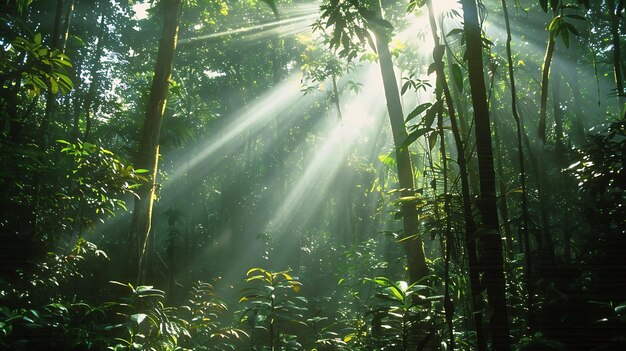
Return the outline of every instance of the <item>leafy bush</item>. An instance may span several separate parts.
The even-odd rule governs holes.
[[[269,350],[274,350],[277,345],[282,345],[290,349],[294,347],[301,347],[295,338],[290,337],[284,331],[288,329],[287,324],[294,323],[306,326],[302,312],[308,310],[300,304],[306,302],[306,298],[293,295],[299,292],[302,284],[298,281],[298,277],[293,277],[285,271],[273,272],[260,268],[252,268],[246,274],[245,282],[254,285],[241,291],[243,295],[239,301],[245,304],[245,308],[241,316],[241,322],[246,322],[252,330],[252,343],[254,343],[254,330],[258,329],[265,330],[268,334]],[[281,333],[278,328],[283,328]]]

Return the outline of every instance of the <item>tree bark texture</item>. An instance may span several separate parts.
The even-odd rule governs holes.
[[[487,351],[486,339],[483,327],[483,321],[482,314],[478,312],[482,309],[481,296],[480,269],[478,266],[478,261],[476,243],[474,236],[476,229],[476,224],[473,217],[471,202],[467,160],[465,150],[463,143],[451,92],[447,82],[444,69],[443,58],[445,47],[441,45],[431,0],[427,0],[426,4],[428,9],[429,21],[435,47],[433,51],[433,56],[438,85],[441,86],[449,115],[457,153],[457,163],[459,167],[464,218],[465,230],[465,246],[468,258],[468,267],[472,300],[473,319],[476,332],[477,350],[482,351]]]
[[[409,150],[405,147],[399,147],[406,139],[408,135],[405,126],[400,97],[391,56],[389,51],[387,35],[382,28],[376,32],[376,44],[380,62],[380,66],[388,112],[394,140],[396,147],[396,156],[401,197],[408,197],[415,196],[414,177]],[[404,248],[408,261],[409,278],[412,283],[420,280],[428,275],[428,269],[425,262],[425,257],[422,240],[418,234],[419,226],[418,212],[414,202],[408,201],[402,205],[404,237],[414,236],[414,238],[403,242]]]
[[[464,23],[464,30],[466,35],[467,53],[472,102],[474,108],[475,122],[476,147],[479,169],[479,185],[480,189],[479,204],[479,210],[482,220],[482,227],[475,233],[479,240],[481,252],[479,256],[480,263],[484,270],[484,285],[487,291],[488,302],[493,312],[489,320],[490,336],[493,350],[504,351],[510,350],[508,317],[505,293],[505,284],[502,242],[499,231],[499,222],[497,210],[495,173],[494,168],[489,111],[484,76],[482,57],[482,43],[481,32],[475,0],[462,0]]]
[[[156,181],[158,170],[159,142],[162,121],[166,105],[173,60],[177,43],[181,0],[162,0],[160,4],[163,16],[163,26],[150,94],[143,125],[143,129],[135,162],[135,168],[148,169],[149,182],[138,190],[139,199],[135,199],[133,215],[133,225],[131,237],[131,247],[133,247],[134,267],[137,271],[137,282],[142,283],[146,266],[145,261],[145,254],[150,235],[155,192],[157,185]]]
[[[547,108],[548,88],[549,84],[550,68],[555,48],[555,38],[552,32],[550,32],[542,69],[541,91],[540,96],[540,109],[538,121],[538,135],[541,142],[545,143],[546,140]]]
[[[375,42],[378,54],[388,113],[394,141],[400,191],[400,197],[409,198],[416,195],[414,181],[413,167],[408,147],[401,147],[408,136],[405,124],[398,86],[393,66],[392,57],[389,50],[389,39],[385,29],[375,26]],[[429,272],[426,262],[423,244],[419,231],[419,220],[417,208],[414,201],[405,201],[400,204],[403,222],[403,238],[407,238],[402,243],[406,255],[410,283],[415,283],[427,277]],[[436,332],[432,323],[428,322],[423,325],[415,324],[411,331],[415,335],[417,342],[417,348],[423,350],[433,350],[437,348],[437,341]],[[380,1],[376,0],[373,5],[377,16],[382,18],[382,12]]]

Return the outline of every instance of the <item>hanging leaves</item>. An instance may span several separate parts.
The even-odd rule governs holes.
[[[576,36],[580,36],[580,33],[574,25],[566,20],[569,19],[582,20],[584,22],[585,18],[579,15],[571,14],[565,15],[559,15],[553,18],[553,19],[549,25],[548,28],[554,38],[561,37],[566,47],[569,48],[570,38],[570,33]]]

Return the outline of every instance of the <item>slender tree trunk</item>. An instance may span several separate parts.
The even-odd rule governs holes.
[[[548,89],[549,81],[550,69],[555,48],[555,39],[553,33],[549,31],[549,37],[542,68],[541,92],[540,95],[540,109],[538,121],[538,135],[542,143],[545,143],[546,139],[546,130],[547,108]]]
[[[616,84],[616,92],[618,96],[624,97],[625,92],[624,87],[625,74],[623,64],[624,66],[621,56],[620,25],[620,17],[619,17],[621,10],[615,8],[615,0],[607,0],[607,4],[610,12],[609,16],[610,16],[612,40],[612,48],[614,72],[614,76]]]
[[[499,204],[500,212],[503,222],[502,226],[503,230],[503,236],[505,240],[505,246],[507,250],[507,255],[511,255],[513,252],[513,236],[511,232],[511,227],[509,221],[509,214],[507,190],[504,174],[502,139],[504,136],[500,135],[501,131],[497,118],[494,111],[494,123],[493,123],[495,142],[495,148],[496,164],[498,177],[499,199]]]
[[[505,293],[504,265],[502,251],[502,242],[499,231],[499,222],[497,210],[496,191],[496,184],[491,141],[491,132],[482,58],[482,43],[481,32],[475,0],[460,0],[463,7],[464,29],[466,37],[470,87],[475,118],[475,133],[476,137],[480,187],[479,208],[482,220],[482,230],[476,232],[481,246],[480,262],[484,269],[484,283],[487,291],[488,301],[493,312],[489,319],[489,325],[492,348],[499,351],[506,351],[510,350],[508,317]]]
[[[333,98],[337,111],[338,118],[341,122],[342,118],[342,114],[340,105],[339,92],[337,85],[337,80],[335,75],[334,74],[330,77],[332,78],[333,88]]]
[[[450,290],[450,263],[453,238],[452,231],[452,215],[449,192],[448,177],[448,166],[443,124],[443,106],[441,103],[439,106],[437,126],[441,135],[440,140],[440,150],[443,178],[443,188],[445,220],[444,280],[444,292],[443,305],[449,336],[449,350],[455,350],[455,342],[453,322],[454,312],[454,306],[452,302]],[[438,92],[437,100],[441,100],[441,93]],[[432,14],[431,8],[429,5],[429,14]]]
[[[59,46],[64,53],[66,52],[67,44],[69,36],[70,30],[71,20],[74,10],[74,6],[75,0],[69,0],[65,16],[63,31],[60,40],[60,44]]]
[[[105,10],[103,7],[100,22],[100,26],[97,45],[91,72],[91,82],[83,103],[83,107],[85,111],[85,120],[86,124],[84,137],[85,141],[90,141],[93,126],[92,119],[92,106],[100,80],[99,70],[102,68],[101,60],[104,50],[104,46],[106,31],[106,19]],[[78,115],[74,125],[77,137],[80,133],[78,124],[80,116]]]
[[[477,343],[477,350],[482,351],[487,351],[487,344],[483,326],[482,314],[478,312],[482,309],[481,286],[475,235],[476,229],[476,224],[473,217],[470,193],[470,185],[468,173],[468,165],[455,110],[450,90],[448,85],[443,67],[443,60],[444,48],[440,44],[437,27],[432,6],[432,0],[427,0],[426,4],[428,8],[431,31],[436,48],[433,52],[433,56],[434,60],[438,83],[442,88],[446,102],[448,113],[450,117],[452,130],[457,152],[457,162],[459,166],[465,228],[465,242],[468,258],[468,266],[472,299],[472,313],[476,331]]]
[[[139,199],[136,199],[133,214],[133,225],[131,239],[131,245],[134,250],[134,267],[137,271],[137,282],[141,283],[144,279],[144,274],[146,266],[145,254],[150,235],[154,200],[158,170],[159,142],[162,119],[164,115],[174,55],[177,43],[181,0],[161,0],[162,12],[164,18],[161,38],[154,72],[149,101],[146,111],[141,138],[136,158],[135,167],[148,170],[149,182],[138,190]]]
[[[379,28],[375,36],[386,100],[394,142],[396,146],[396,157],[398,172],[398,178],[401,197],[410,197],[415,196],[414,177],[410,155],[408,148],[400,147],[407,137],[407,133],[404,122],[404,117],[401,105],[399,93],[391,56],[388,45],[388,38],[383,29]],[[408,201],[403,203],[401,209],[403,216],[404,237],[414,237],[410,240],[405,240],[403,244],[408,260],[409,279],[412,283],[420,280],[428,275],[422,240],[418,234],[419,228],[418,212],[414,202]],[[378,11],[380,15],[380,5],[377,0]]]
[[[49,141],[49,134],[50,122],[55,109],[55,95],[49,90],[46,94],[46,105],[43,119],[41,124],[39,133],[40,137],[40,147],[47,148]],[[57,5],[56,9],[51,45],[54,50],[60,47],[64,4],[64,0],[57,0],[56,5]]]
[[[555,126],[555,147],[554,151],[555,155],[555,165],[562,169],[565,165],[566,167],[567,159],[565,156],[565,138],[563,126],[563,114],[560,106],[561,102],[561,85],[562,77],[559,70],[555,69],[554,76],[554,83],[552,87],[553,105],[553,110]]]
[[[572,130],[570,133],[570,140],[572,140],[575,145],[579,145],[583,143],[585,139],[585,119],[586,115],[584,112],[584,108],[582,102],[583,97],[582,96],[580,82],[579,77],[576,73],[568,83],[571,91],[574,107],[574,115],[575,117],[573,123]]]
[[[400,189],[400,197],[409,198],[416,196],[412,162],[408,147],[401,147],[408,135],[406,130],[398,86],[389,49],[389,40],[388,35],[383,28],[375,27],[375,42],[378,53],[380,66],[390,123],[394,141],[398,174],[398,181]],[[403,221],[403,233],[402,237],[406,239],[402,243],[407,259],[409,278],[410,283],[417,282],[427,277],[428,273],[422,239],[419,233],[419,221],[417,208],[414,201],[405,201],[400,204]],[[418,348],[428,350],[437,348],[436,333],[432,325],[428,324],[421,327],[417,325],[414,326],[416,336],[418,340]],[[375,0],[373,5],[376,15],[382,19],[380,0]]]
[[[534,293],[530,257],[529,222],[528,193],[527,194],[525,161],[524,157],[522,135],[524,131],[518,111],[517,100],[517,95],[514,71],[511,44],[512,38],[510,26],[510,22],[506,0],[501,0],[507,33],[506,46],[507,59],[511,96],[511,108],[516,127],[517,154],[520,170],[520,185],[522,192],[521,196],[522,216],[522,227],[521,229],[524,246],[526,282],[528,296],[527,300],[528,320],[529,329],[533,332],[534,326]]]

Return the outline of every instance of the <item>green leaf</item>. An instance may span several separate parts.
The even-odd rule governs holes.
[[[569,48],[569,31],[567,30],[561,30],[561,36],[563,40],[566,47],[567,48]]]
[[[457,63],[453,63],[451,68],[453,77],[456,85],[460,92],[464,91],[463,90],[463,75],[460,67]]]
[[[412,82],[408,81],[404,83],[401,90],[401,95],[404,95],[408,89],[411,85],[411,83]]]
[[[52,94],[57,94],[59,89],[58,84],[54,78],[50,77],[49,79],[50,85],[50,90]]]
[[[561,22],[561,17],[559,16],[557,16],[553,18],[548,27],[548,30],[552,31],[556,31],[560,26]]]
[[[436,116],[441,106],[441,101],[436,101],[434,105],[432,105],[426,113],[422,121],[423,126],[426,128],[431,128],[434,122]]]
[[[427,75],[429,75],[435,72],[437,67],[437,64],[433,62],[433,63],[429,65],[427,73],[429,74]]]
[[[577,36],[580,36],[580,34],[579,32],[574,25],[570,24],[572,23],[565,22],[565,26],[566,26],[568,30]]]
[[[414,142],[420,137],[424,135],[433,130],[432,128],[420,128],[410,133],[401,145],[400,148],[406,148]]]
[[[561,1],[562,0],[550,0],[551,7],[553,11],[556,11],[558,8]]]
[[[390,285],[389,289],[396,298],[400,301],[404,301],[404,296],[400,288],[398,288],[395,284],[391,286]]]
[[[408,122],[422,113],[432,106],[432,103],[428,102],[417,106],[407,117],[405,123]],[[411,82],[406,82],[405,85],[409,83]]]
[[[428,139],[429,139],[429,149],[432,151],[435,145],[436,145],[437,139],[439,133],[438,132],[434,132],[432,133],[431,133]]]
[[[134,314],[130,316],[130,320],[139,325],[146,319],[147,315],[142,313],[137,313],[139,314]]]
[[[278,16],[279,15],[277,5],[275,0],[261,0],[265,3],[270,7],[276,16]]]
[[[547,0],[539,0],[539,2],[543,10],[543,11],[547,13],[548,9],[548,5]]]

